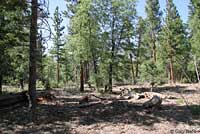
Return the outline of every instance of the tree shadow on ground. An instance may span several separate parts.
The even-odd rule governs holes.
[[[15,130],[15,133],[22,133],[26,134],[31,133],[42,133],[46,132],[53,133],[70,133],[70,128],[73,124],[78,126],[81,125],[90,125],[98,123],[109,123],[118,124],[116,123],[133,124],[139,126],[152,126],[156,123],[165,122],[165,121],[172,122],[176,124],[182,123],[191,125],[195,124],[200,125],[200,116],[196,116],[197,122],[194,122],[191,115],[189,110],[186,106],[170,105],[162,105],[162,109],[156,110],[149,114],[147,110],[143,108],[142,103],[133,103],[126,101],[116,101],[100,103],[89,107],[81,108],[79,106],[77,98],[59,98],[55,101],[63,102],[63,104],[42,104],[38,105],[36,112],[35,120],[33,121],[31,117],[30,111],[27,110],[27,108],[16,109],[16,110],[5,113],[1,113],[0,124],[0,131],[11,131]],[[18,126],[22,126],[25,128],[17,130]],[[200,107],[199,105],[197,106],[191,106],[194,107]]]

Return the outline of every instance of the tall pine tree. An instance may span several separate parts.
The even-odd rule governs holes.
[[[64,44],[62,39],[63,33],[63,31],[65,27],[61,25],[63,20],[61,14],[59,12],[59,7],[57,6],[54,13],[53,24],[54,29],[55,33],[53,37],[54,45],[53,53],[55,56],[57,63],[56,71],[57,73],[56,72],[57,83],[57,87],[59,87],[60,77],[60,68],[61,58],[63,54],[63,48]]]
[[[175,83],[176,79],[174,74],[175,72],[174,65],[177,60],[177,56],[181,54],[182,51],[185,46],[185,29],[183,25],[182,21],[178,12],[173,2],[173,0],[167,0],[166,13],[166,17],[164,21],[164,25],[162,29],[162,45],[163,55],[165,51],[166,53],[166,57],[164,57],[168,59],[168,65],[165,65],[168,67],[169,71],[169,78],[171,83]],[[166,59],[162,59],[165,61],[166,61]]]
[[[199,55],[200,49],[199,45],[200,39],[200,1],[198,0],[191,0],[190,7],[190,8],[189,25],[191,33],[191,37],[190,40],[192,47],[192,54],[194,61],[194,66],[196,74],[197,81],[200,83],[200,77],[199,70],[200,68],[198,67],[200,62],[200,53]]]
[[[147,0],[147,4],[145,10],[147,14],[146,23],[148,30],[147,28],[148,37],[147,35],[148,39],[148,40],[151,50],[151,56],[154,62],[156,62],[156,54],[157,56],[156,51],[157,51],[156,44],[158,40],[158,33],[160,32],[161,28],[161,18],[162,12],[160,10],[159,0]]]

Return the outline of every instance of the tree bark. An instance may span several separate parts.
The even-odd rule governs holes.
[[[96,87],[99,87],[98,78],[97,79],[98,68],[97,63],[94,52],[92,52],[92,58],[93,56],[92,60],[93,58],[93,64],[95,77],[95,81]]]
[[[200,83],[199,73],[196,59],[196,56],[194,54],[193,58],[194,56],[194,65],[197,78],[198,83]]]
[[[24,87],[24,79],[22,78],[20,78],[20,87],[23,91]]]
[[[84,65],[81,60],[80,64],[80,68],[81,66],[80,71],[80,92],[84,92]]]
[[[132,60],[133,56],[130,54],[129,53],[131,65],[132,77],[132,83],[135,84],[136,83],[135,80],[135,76],[136,78],[134,70],[134,65]]]
[[[105,92],[112,92],[112,79],[113,75],[112,77],[113,73],[113,61],[114,57],[115,45],[114,41],[112,39],[112,44],[111,57],[111,61],[109,65],[109,71],[108,75],[109,73],[109,78],[108,91]]]
[[[157,60],[156,53],[156,45],[154,40],[153,42],[153,60],[155,64]]]
[[[136,76],[137,79],[139,75],[139,64],[140,54],[141,40],[141,35],[139,32],[138,42],[137,55],[136,68],[135,72],[136,71],[135,77]]]
[[[60,75],[60,68],[59,61],[59,57],[56,58],[58,58],[57,61],[57,86],[56,84],[57,88],[59,87]]]
[[[87,61],[85,61],[84,66],[84,79],[85,83],[88,83],[89,79],[90,75],[89,77],[89,62]]]
[[[109,76],[109,81],[108,88],[108,92],[112,92],[112,79],[113,75],[112,77],[113,73],[113,64],[114,56],[115,48],[114,33],[115,19],[113,15],[112,19],[111,30],[111,40],[112,38],[111,44],[112,48],[111,49],[111,60],[109,64],[109,74],[108,72]]]
[[[32,0],[31,3],[31,17],[30,34],[30,57],[29,62],[30,60],[29,67],[29,92],[31,103],[32,104],[31,107],[32,110],[35,110],[36,104],[36,56],[37,52],[36,54],[37,42],[37,11],[38,1],[36,0]]]
[[[170,79],[172,84],[176,83],[175,82],[174,73],[173,60],[171,55],[170,57]]]
[[[2,75],[0,73],[0,93],[1,95],[3,91],[2,90]]]
[[[110,63],[109,68],[109,81],[108,88],[108,92],[111,92],[112,90],[112,77],[113,71],[113,67],[112,63]],[[106,90],[106,92],[107,92],[107,91]]]

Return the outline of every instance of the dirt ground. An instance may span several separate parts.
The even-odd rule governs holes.
[[[132,98],[134,99],[120,101],[113,99],[119,97],[119,94],[114,94],[110,95],[106,94],[102,95],[98,93],[93,92],[94,94],[108,98],[114,98],[111,100],[100,100],[92,96],[90,103],[94,104],[87,107],[80,107],[79,101],[81,97],[92,92],[81,93],[77,92],[74,90],[53,90],[56,98],[51,101],[45,101],[39,104],[35,112],[37,114],[33,117],[29,109],[25,107],[0,113],[0,134],[151,134],[190,133],[200,133],[200,115],[198,110],[200,110],[200,86],[196,84],[179,84],[175,86],[164,85],[154,88],[153,91],[165,95],[173,96],[176,98],[170,99],[164,99],[161,108],[149,113],[144,109],[142,105],[149,98],[139,99]],[[132,86],[118,86],[114,87],[114,91],[119,91],[120,88],[127,88],[136,93],[148,92],[151,88],[142,85]]]

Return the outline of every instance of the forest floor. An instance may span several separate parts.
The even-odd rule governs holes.
[[[87,94],[92,94],[109,98],[118,98],[120,94],[107,94],[101,95],[100,93],[88,91],[80,94],[77,90],[53,90],[55,97],[52,101],[44,101],[39,104],[37,108],[35,117],[32,117],[29,109],[25,107],[5,112],[0,112],[0,134],[151,134],[149,133],[155,134],[196,133],[200,133],[200,86],[196,84],[179,84],[173,87],[166,85],[156,87],[153,91],[165,95],[175,96],[175,99],[167,99],[162,102],[161,108],[149,113],[143,108],[142,104],[149,99],[147,98],[139,99],[133,99],[120,101],[114,100],[105,100],[101,101],[93,96],[90,102],[95,104],[87,107],[80,107],[79,100],[80,102],[81,97]],[[113,91],[119,91],[120,88],[127,88],[132,90],[137,93],[147,92],[151,89],[143,85],[133,86],[127,85],[129,86],[115,86]]]

